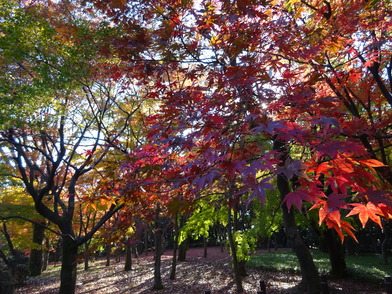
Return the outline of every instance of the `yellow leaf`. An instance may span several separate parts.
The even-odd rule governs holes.
[[[212,36],[210,41],[211,43],[211,45],[217,45],[223,42],[222,41],[221,39],[220,41],[220,37],[217,35],[213,36]]]

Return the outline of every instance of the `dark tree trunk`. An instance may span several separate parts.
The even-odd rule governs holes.
[[[177,240],[174,244],[173,253],[172,263],[170,275],[170,279],[173,280],[176,278],[176,274],[177,258],[177,253],[178,247]]]
[[[180,245],[179,243],[178,257],[178,261],[185,261],[186,259],[186,255],[189,244],[189,237],[187,237]]]
[[[153,289],[158,290],[159,290],[164,288],[162,283],[161,272],[161,260],[163,240],[162,241],[163,235],[163,230],[160,228],[156,228],[155,233],[155,245],[154,266],[154,284]]]
[[[171,280],[174,280],[176,276],[177,255],[178,246],[179,234],[179,230],[178,217],[176,214],[174,221],[174,228],[175,232],[174,241],[173,254],[171,270],[170,277]]]
[[[180,244],[179,243],[178,254],[178,261],[184,261],[186,260],[186,256],[187,250],[189,246],[189,237],[185,237],[187,238]],[[180,219],[180,228],[181,228],[185,225],[186,221],[186,216],[182,215]]]
[[[301,268],[302,280],[300,285],[298,285],[298,290],[303,293],[312,294],[320,294],[320,289],[319,280],[320,278],[312,256],[308,248],[303,241],[296,226],[294,210],[293,208],[289,211],[286,204],[282,204],[284,226],[287,239],[291,242],[293,251],[294,251],[298,259]],[[290,186],[287,177],[282,173],[277,176],[277,184],[282,201],[290,191]],[[288,156],[284,143],[279,141],[275,141],[273,149],[282,152],[280,158],[281,162],[280,166],[284,167],[284,164]]]
[[[149,242],[148,237],[149,234],[148,229],[145,229],[144,232],[144,246],[145,256],[149,255],[148,254],[148,240]]]
[[[47,268],[49,261],[49,245],[50,247],[49,239],[50,238],[46,237],[45,242],[45,247],[46,247],[43,253],[43,258],[42,271],[46,271],[47,269]]]
[[[238,204],[236,204],[236,209],[235,207],[233,215],[234,227],[234,232],[237,232],[238,230],[245,231],[244,221],[240,221],[239,217],[240,205]],[[246,261],[247,260],[238,260],[238,256],[237,258],[237,260],[238,274],[242,277],[243,277],[247,276],[247,272],[245,267]],[[236,246],[238,245],[236,244],[235,244]]]
[[[62,242],[63,240],[62,251],[62,259],[61,274],[60,276],[61,282],[59,294],[74,294],[75,292],[77,273],[77,255],[78,247],[74,239],[70,236],[64,236]]]
[[[42,226],[36,223],[33,223],[33,243],[40,247],[41,248],[35,248],[31,250],[29,262],[29,272],[30,276],[37,276],[41,275],[43,266],[43,251],[42,247],[45,236],[45,227]],[[43,224],[45,223],[44,221]]]
[[[9,234],[8,235],[7,227],[5,222],[3,222],[3,228],[2,232],[5,238],[9,248],[11,254],[12,254],[14,261],[10,260],[3,251],[0,246],[0,257],[6,266],[7,267],[0,268],[0,294],[14,294],[15,290],[15,284],[17,268],[17,263],[18,257]]]
[[[347,274],[347,268],[345,260],[345,252],[344,247],[337,235],[335,231],[331,229],[327,229],[322,232],[323,240],[325,243],[329,256],[331,267],[331,275],[337,278],[344,278]]]
[[[84,247],[84,269],[86,272],[89,268],[89,261],[90,257],[89,246],[89,242],[86,242],[84,245],[85,249]]]
[[[127,241],[125,245],[125,262],[124,271],[128,271],[132,270],[132,249],[131,245],[129,241]]]
[[[380,247],[381,255],[381,263],[385,265],[389,264],[388,263],[388,243],[390,236],[390,227],[388,222],[384,222],[384,228],[383,230],[384,238],[382,242]]]
[[[267,248],[268,252],[271,252],[271,236],[268,236],[267,241]]]
[[[283,213],[283,217],[286,235],[288,239],[291,242],[293,251],[294,251],[298,259],[300,265],[302,277],[303,291],[309,294],[320,294],[319,283],[319,275],[316,267],[314,263],[313,258],[308,248],[305,244],[296,227],[295,218],[293,210],[288,211],[286,205],[282,205]],[[278,188],[279,186],[279,179],[278,181]],[[302,291],[300,285],[299,289]]]
[[[111,244],[107,244],[109,245],[106,245],[105,252],[106,250],[106,262],[105,266],[107,267],[110,266],[110,262],[111,258],[112,248]]]
[[[239,262],[238,260],[238,265],[239,273],[241,277],[245,277],[248,276],[245,265],[246,265],[246,260],[240,260]]]
[[[220,250],[222,254],[224,251],[225,242],[226,238],[226,232],[223,226],[221,225],[219,225],[219,233],[218,231],[219,236]]]
[[[115,260],[117,263],[121,262],[121,259],[122,247],[117,247],[114,252],[115,254]]]
[[[0,294],[14,294],[15,292],[15,284],[11,271],[5,268],[3,268],[0,272]]]
[[[237,245],[234,239],[233,232],[232,234],[233,226],[233,225],[231,213],[231,208],[229,208],[228,211],[228,233],[229,243],[231,251],[233,266],[235,283],[236,283],[237,292],[240,293],[244,292],[244,290],[242,284],[242,280],[239,266],[239,262],[237,256]]]
[[[54,253],[54,260],[55,262],[59,262],[61,259],[62,245],[63,247],[62,243],[62,239],[58,239],[60,240],[56,243],[56,245]]]

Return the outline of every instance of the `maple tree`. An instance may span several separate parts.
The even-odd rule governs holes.
[[[1,225],[0,234],[0,241],[1,275],[1,282],[3,291],[7,291],[12,292],[15,286],[21,285],[26,281],[27,275],[36,273],[31,271],[30,265],[35,255],[35,250],[40,251],[39,244],[34,244],[32,239],[33,235],[31,232],[31,224],[23,221],[29,217],[35,216],[37,222],[41,218],[34,210],[33,203],[27,199],[23,188],[17,185],[12,187],[4,185],[1,190],[1,194],[0,201],[1,205],[0,214]],[[24,252],[30,252],[30,260],[25,256]]]
[[[149,120],[154,125],[149,138],[173,148],[192,151],[189,163],[184,166],[185,180],[194,193],[208,185],[214,185],[225,177],[241,186],[240,192],[229,197],[239,197],[249,190],[251,198],[264,199],[272,178],[279,177],[284,181],[283,202],[292,214],[293,205],[302,210],[302,201],[311,203],[319,212],[319,223],[336,230],[343,240],[346,233],[355,239],[353,228],[340,214],[347,210],[346,218],[358,214],[364,225],[370,219],[380,224],[380,216],[389,219],[391,214],[390,188],[390,111],[391,101],[390,88],[390,1],[301,1],[202,1],[196,4],[190,1],[151,1],[140,5],[118,1],[113,5],[105,5],[105,1],[92,2],[117,23],[121,25],[124,15],[137,15],[127,19],[128,29],[134,32],[131,38],[139,52],[125,50],[122,43],[118,44],[118,49],[124,61],[133,66],[143,64],[140,75],[147,74],[155,78],[150,95],[163,103],[159,111]],[[274,140],[283,146],[274,150],[261,142]],[[258,176],[258,171],[265,171],[265,176]],[[293,154],[291,150],[301,150],[299,154]],[[315,285],[309,292],[318,292]],[[178,72],[177,78],[173,78],[172,72]],[[293,181],[292,185],[284,179]]]
[[[265,202],[267,191],[277,189],[281,197],[285,227],[294,242],[303,272],[303,281],[309,293],[318,292],[318,274],[295,226],[295,213],[310,207],[318,212],[318,225],[336,230],[342,241],[348,235],[355,239],[354,227],[346,219],[357,215],[363,227],[370,220],[380,225],[392,215],[391,193],[392,173],[390,164],[392,87],[391,12],[390,1],[249,0],[195,1],[166,1],[84,0],[80,6],[72,2],[65,7],[74,15],[60,20],[55,14],[67,15],[62,4],[34,5],[1,2],[5,21],[1,23],[3,78],[0,82],[2,102],[13,106],[2,109],[3,138],[19,161],[19,168],[30,193],[53,191],[58,205],[66,212],[65,201],[72,206],[76,196],[76,183],[96,168],[112,147],[128,160],[115,161],[120,168],[113,168],[101,182],[103,193],[94,199],[84,199],[93,210],[104,197],[108,204],[120,205],[105,214],[103,220],[123,206],[129,206],[130,220],[135,211],[131,206],[138,201],[146,205],[145,215],[155,220],[157,241],[161,238],[160,216],[167,213],[168,204],[200,197],[206,191],[222,191],[221,204],[227,206],[229,227],[234,229],[232,213],[238,203],[250,204],[255,199]],[[70,157],[65,154],[65,131],[75,134],[76,120],[85,123],[79,137],[71,137]],[[68,193],[54,193],[53,185],[61,173],[68,186]],[[152,101],[150,111],[139,112],[139,97]],[[92,147],[77,155],[83,134]],[[125,97],[130,84],[134,85],[135,104]],[[26,41],[13,49],[7,45],[19,38]],[[235,233],[229,237],[235,262]],[[128,126],[132,115],[141,127]],[[44,182],[47,175],[56,175],[50,182]],[[236,274],[238,291],[242,291],[240,280]],[[90,109],[90,114],[76,111],[83,108]],[[28,38],[30,32],[36,33],[36,40]],[[44,162],[53,165],[45,172]],[[48,215],[39,203],[38,211]],[[20,110],[21,102],[30,102]],[[122,137],[127,131],[132,139]],[[157,288],[161,287],[157,271]],[[110,94],[119,89],[118,96]],[[24,14],[27,6],[31,14]],[[63,234],[72,234],[65,228]]]
[[[117,194],[109,194],[112,198],[107,203],[108,208],[88,231],[75,230],[74,223],[78,221],[76,206],[81,200],[82,192],[77,185],[83,183],[82,178],[92,178],[102,160],[112,148],[117,138],[123,133],[139,103],[135,101],[125,85],[120,89],[116,88],[113,81],[111,63],[99,62],[98,48],[92,45],[102,41],[102,36],[107,37],[108,28],[96,23],[77,17],[77,8],[68,3],[63,3],[46,5],[40,2],[19,4],[15,2],[8,4],[2,1],[2,5],[8,9],[2,15],[5,20],[1,26],[2,70],[6,71],[1,81],[2,85],[9,85],[2,93],[2,101],[14,106],[15,114],[7,112],[8,120],[3,120],[1,127],[1,142],[4,152],[10,159],[13,175],[21,180],[27,192],[33,200],[36,211],[42,216],[57,226],[56,233],[62,237],[62,265],[60,293],[75,293],[77,253],[79,247],[90,240],[96,231],[114,214],[124,205],[116,203]],[[26,108],[18,109],[18,104],[26,100],[30,103]],[[27,96],[23,88],[18,85],[26,85],[30,90]],[[11,49],[9,43],[15,39],[19,40]],[[30,31],[38,33],[34,38],[30,38]],[[115,124],[116,117],[123,125]],[[22,27],[19,22],[26,23]]]
[[[124,211],[124,218],[128,213],[128,218],[135,218],[136,215],[151,227],[154,234],[154,245],[155,249],[154,262],[154,289],[163,289],[161,274],[161,256],[163,252],[163,241],[164,235],[172,221],[177,222],[176,218],[189,207],[187,198],[177,196],[182,194],[182,189],[177,186],[174,181],[178,181],[178,172],[181,171],[181,158],[175,152],[171,153],[161,151],[160,146],[152,145],[146,145],[139,148],[134,149],[126,158],[121,168],[123,176],[116,181],[123,194],[125,195],[126,207]],[[176,263],[175,260],[177,254],[173,254],[172,275],[174,279]]]

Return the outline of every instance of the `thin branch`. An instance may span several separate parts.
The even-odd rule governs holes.
[[[122,204],[117,206],[113,205],[112,205],[109,211],[105,213],[105,214],[94,226],[90,231],[89,233],[88,233],[84,236],[80,238],[78,238],[78,244],[79,246],[83,244],[93,237],[92,236],[105,224],[105,222],[108,220],[117,212],[125,206],[125,204]]]
[[[59,236],[62,236],[62,234],[56,231],[41,223],[21,216],[10,216],[4,217],[0,216],[0,220],[2,220],[19,219],[24,220],[33,224],[39,225],[40,226],[46,229]]]

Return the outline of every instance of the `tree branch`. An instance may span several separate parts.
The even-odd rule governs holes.
[[[39,222],[37,222],[21,216],[10,216],[4,217],[0,216],[0,220],[18,219],[24,220],[33,224],[35,224],[45,228],[46,229],[59,236],[62,236],[62,234],[54,230],[43,224]]]

